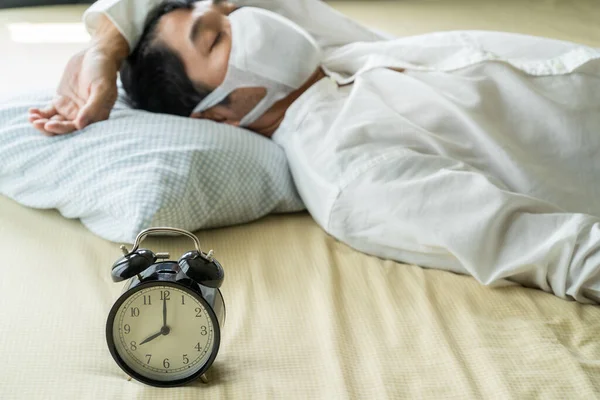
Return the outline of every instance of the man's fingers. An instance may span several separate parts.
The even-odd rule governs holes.
[[[43,119],[43,118],[40,114],[36,113],[32,113],[30,112],[28,116],[28,119],[30,123],[33,123],[38,120]]]
[[[43,118],[38,118],[31,122],[35,128],[42,133],[47,136],[52,136],[70,133],[76,130],[74,123],[71,121],[67,121],[66,118],[60,115],[54,115],[51,119]]]
[[[71,133],[77,130],[74,121],[65,121],[49,120],[44,126],[44,130],[47,132],[58,135]]]
[[[41,118],[43,119],[37,119],[37,120],[32,122],[32,123],[34,127],[35,128],[43,132],[44,133],[46,133],[44,129],[45,124],[48,122],[48,119],[45,119]]]
[[[45,118],[50,118],[57,114],[58,113],[56,109],[53,105],[51,105],[41,109],[35,108],[31,108],[29,111],[30,114],[35,113],[40,115]]]
[[[54,134],[49,132],[45,130],[45,124],[49,121],[48,119],[44,119],[42,118],[32,122],[33,127],[42,133],[43,135],[48,136],[54,136]]]
[[[58,132],[49,131],[46,127],[47,124],[51,122],[61,122],[66,121],[65,117],[59,114],[51,115],[52,113],[56,113],[56,110],[45,110],[45,112],[42,116],[41,110],[33,108],[29,110],[28,120],[33,126],[36,129],[42,133],[47,136],[53,136],[57,133],[62,133],[64,129],[60,127]],[[51,117],[47,117],[49,114]],[[51,127],[53,125],[48,125]]]
[[[53,108],[51,109],[46,109],[42,110],[35,108],[33,108],[29,110],[28,115],[29,122],[33,123],[35,120],[42,119],[49,119],[57,115],[57,110]]]

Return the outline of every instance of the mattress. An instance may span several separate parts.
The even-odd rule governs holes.
[[[285,398],[289,399],[510,398],[596,398],[600,396],[600,308],[565,301],[537,290],[514,286],[485,288],[469,277],[396,263],[360,254],[325,234],[306,213],[271,216],[247,225],[197,232],[203,248],[212,248],[227,272],[223,292],[227,308],[227,320],[223,329],[220,353],[207,376],[209,384],[198,382],[182,388],[158,389],[129,380],[112,360],[104,338],[106,316],[123,287],[110,281],[110,267],[121,255],[119,245],[96,237],[78,221],[66,219],[54,210],[33,210],[0,196],[0,248],[2,271],[0,282],[0,399],[241,399]],[[600,14],[594,1],[406,1],[400,2],[349,1],[331,3],[338,9],[376,28],[402,35],[449,29],[491,29],[542,35],[600,46]],[[55,83],[69,55],[84,44],[71,35],[71,43],[15,42],[14,25],[52,21],[62,24],[77,22],[83,7],[62,7],[0,11],[0,47],[5,52],[0,63],[0,90],[6,93]],[[191,249],[188,239],[162,237],[149,239],[143,243],[155,251],[167,251],[176,256]]]

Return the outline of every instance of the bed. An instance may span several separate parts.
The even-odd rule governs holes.
[[[363,255],[327,236],[306,213],[270,216],[251,224],[196,232],[203,246],[213,248],[227,275],[223,290],[228,312],[218,358],[207,376],[209,384],[198,382],[182,388],[158,389],[129,380],[113,361],[107,349],[104,334],[106,316],[123,287],[110,281],[110,267],[121,255],[118,245],[95,236],[76,220],[66,219],[56,211],[29,209],[0,196],[0,247],[2,271],[0,292],[0,399],[102,399],[135,398],[145,399],[240,398],[356,399],[415,398],[596,398],[600,396],[600,308],[564,301],[543,292],[515,286],[487,289],[468,277],[406,265]],[[402,36],[449,29],[485,29],[527,33],[600,46],[600,10],[594,0],[552,0],[492,1],[409,0],[332,2],[335,8],[375,28]],[[3,53],[0,65],[0,96],[55,84],[68,57],[83,45],[84,35],[77,24],[85,7],[64,6],[0,11],[0,42]],[[26,23],[60,22],[69,33],[61,38],[26,36],[16,43],[14,31]],[[149,248],[177,255],[191,249],[186,239],[161,237],[145,241]],[[42,64],[46,75],[38,73]]]

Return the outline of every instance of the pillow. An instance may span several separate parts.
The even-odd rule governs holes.
[[[140,231],[152,226],[170,226],[192,231],[249,222],[271,213],[303,211],[304,206],[294,186],[283,150],[270,140],[245,130],[218,123],[133,110],[120,98],[108,121],[97,123],[73,134],[48,138],[30,126],[27,120],[27,108],[45,106],[52,97],[52,91],[22,96],[0,103],[0,193],[26,206],[37,208],[56,208],[66,218],[79,218],[85,226],[98,235],[110,241],[132,243]]]

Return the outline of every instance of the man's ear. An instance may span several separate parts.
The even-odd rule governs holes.
[[[207,119],[211,120],[215,122],[223,123],[234,126],[239,127],[240,121],[236,114],[226,106],[217,105],[205,111],[193,113],[190,117],[200,119]]]

